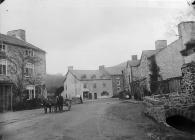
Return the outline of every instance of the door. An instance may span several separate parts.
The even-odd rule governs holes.
[[[97,99],[97,93],[94,93],[94,99]]]
[[[89,99],[92,99],[92,93],[89,93]]]

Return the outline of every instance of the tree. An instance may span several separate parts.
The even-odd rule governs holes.
[[[176,16],[174,17],[172,21],[170,21],[167,25],[168,31],[165,33],[169,36],[178,36],[178,33],[177,26],[180,22],[185,21],[192,21],[190,20],[194,21],[195,19],[195,0],[188,0],[186,3],[187,8],[183,9],[183,11],[179,11],[181,12]]]
[[[58,88],[57,89],[55,93],[55,97],[56,96],[62,95],[60,94],[64,91],[64,87],[62,86]]]
[[[26,89],[26,86],[30,84],[33,85],[37,84],[41,84],[43,77],[41,77],[41,75],[32,70],[27,68],[27,65],[30,65],[34,67],[34,65],[38,65],[42,64],[42,60],[40,57],[33,55],[33,51],[31,50],[32,53],[26,54],[26,50],[30,50],[28,49],[16,48],[12,47],[12,49],[6,53],[6,58],[9,64],[8,65],[8,73],[9,73],[13,83],[14,83],[15,95],[17,97],[21,100],[24,95],[25,94],[23,94]]]
[[[153,56],[149,59],[151,60],[150,67],[150,73],[151,71],[150,78],[150,89],[152,94],[156,92],[158,88],[158,80],[161,79],[161,75],[159,74],[160,70],[160,69],[157,64],[156,61],[155,56]]]

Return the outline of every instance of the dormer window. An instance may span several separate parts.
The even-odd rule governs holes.
[[[34,56],[34,51],[29,49],[28,49],[26,50],[25,51],[25,55],[28,56]]]
[[[86,74],[83,74],[81,77],[81,79],[86,79],[87,78]]]
[[[96,75],[95,74],[91,76],[91,79],[96,79]]]
[[[0,52],[6,52],[6,45],[2,43],[0,45]]]

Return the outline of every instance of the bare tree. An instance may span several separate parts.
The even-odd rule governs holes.
[[[37,74],[37,73],[32,71],[30,75],[27,76],[26,70],[27,66],[29,63],[33,65],[38,65],[42,63],[42,59],[37,56],[31,55],[26,55],[25,53],[25,49],[15,48],[14,47],[12,51],[7,53],[6,58],[7,59],[9,64],[8,67],[8,74],[9,72],[11,79],[12,77],[12,82],[14,83],[15,91],[15,96],[20,98],[19,99],[21,100],[24,92],[26,89],[26,85],[30,84],[33,85],[37,84],[41,84],[42,79],[41,75]]]
[[[182,11],[180,11],[178,15],[170,22],[167,25],[167,29],[168,29],[166,33],[169,36],[178,36],[178,30],[177,26],[180,22],[184,21],[188,21],[195,20],[195,0],[187,0],[186,2],[187,8]]]

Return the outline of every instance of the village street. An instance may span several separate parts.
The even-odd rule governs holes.
[[[144,116],[142,112],[143,107],[142,103],[137,103],[126,101],[120,101],[117,99],[104,99],[102,100],[92,101],[81,104],[73,105],[72,110],[68,112],[56,113],[44,114],[42,110],[39,109],[35,110],[12,112],[5,113],[3,118],[1,113],[1,133],[4,139],[17,140],[81,140],[124,140],[128,139],[135,140],[148,140],[154,130],[157,134],[159,130],[160,131],[159,126],[150,119]],[[160,132],[164,136],[168,134]]]

